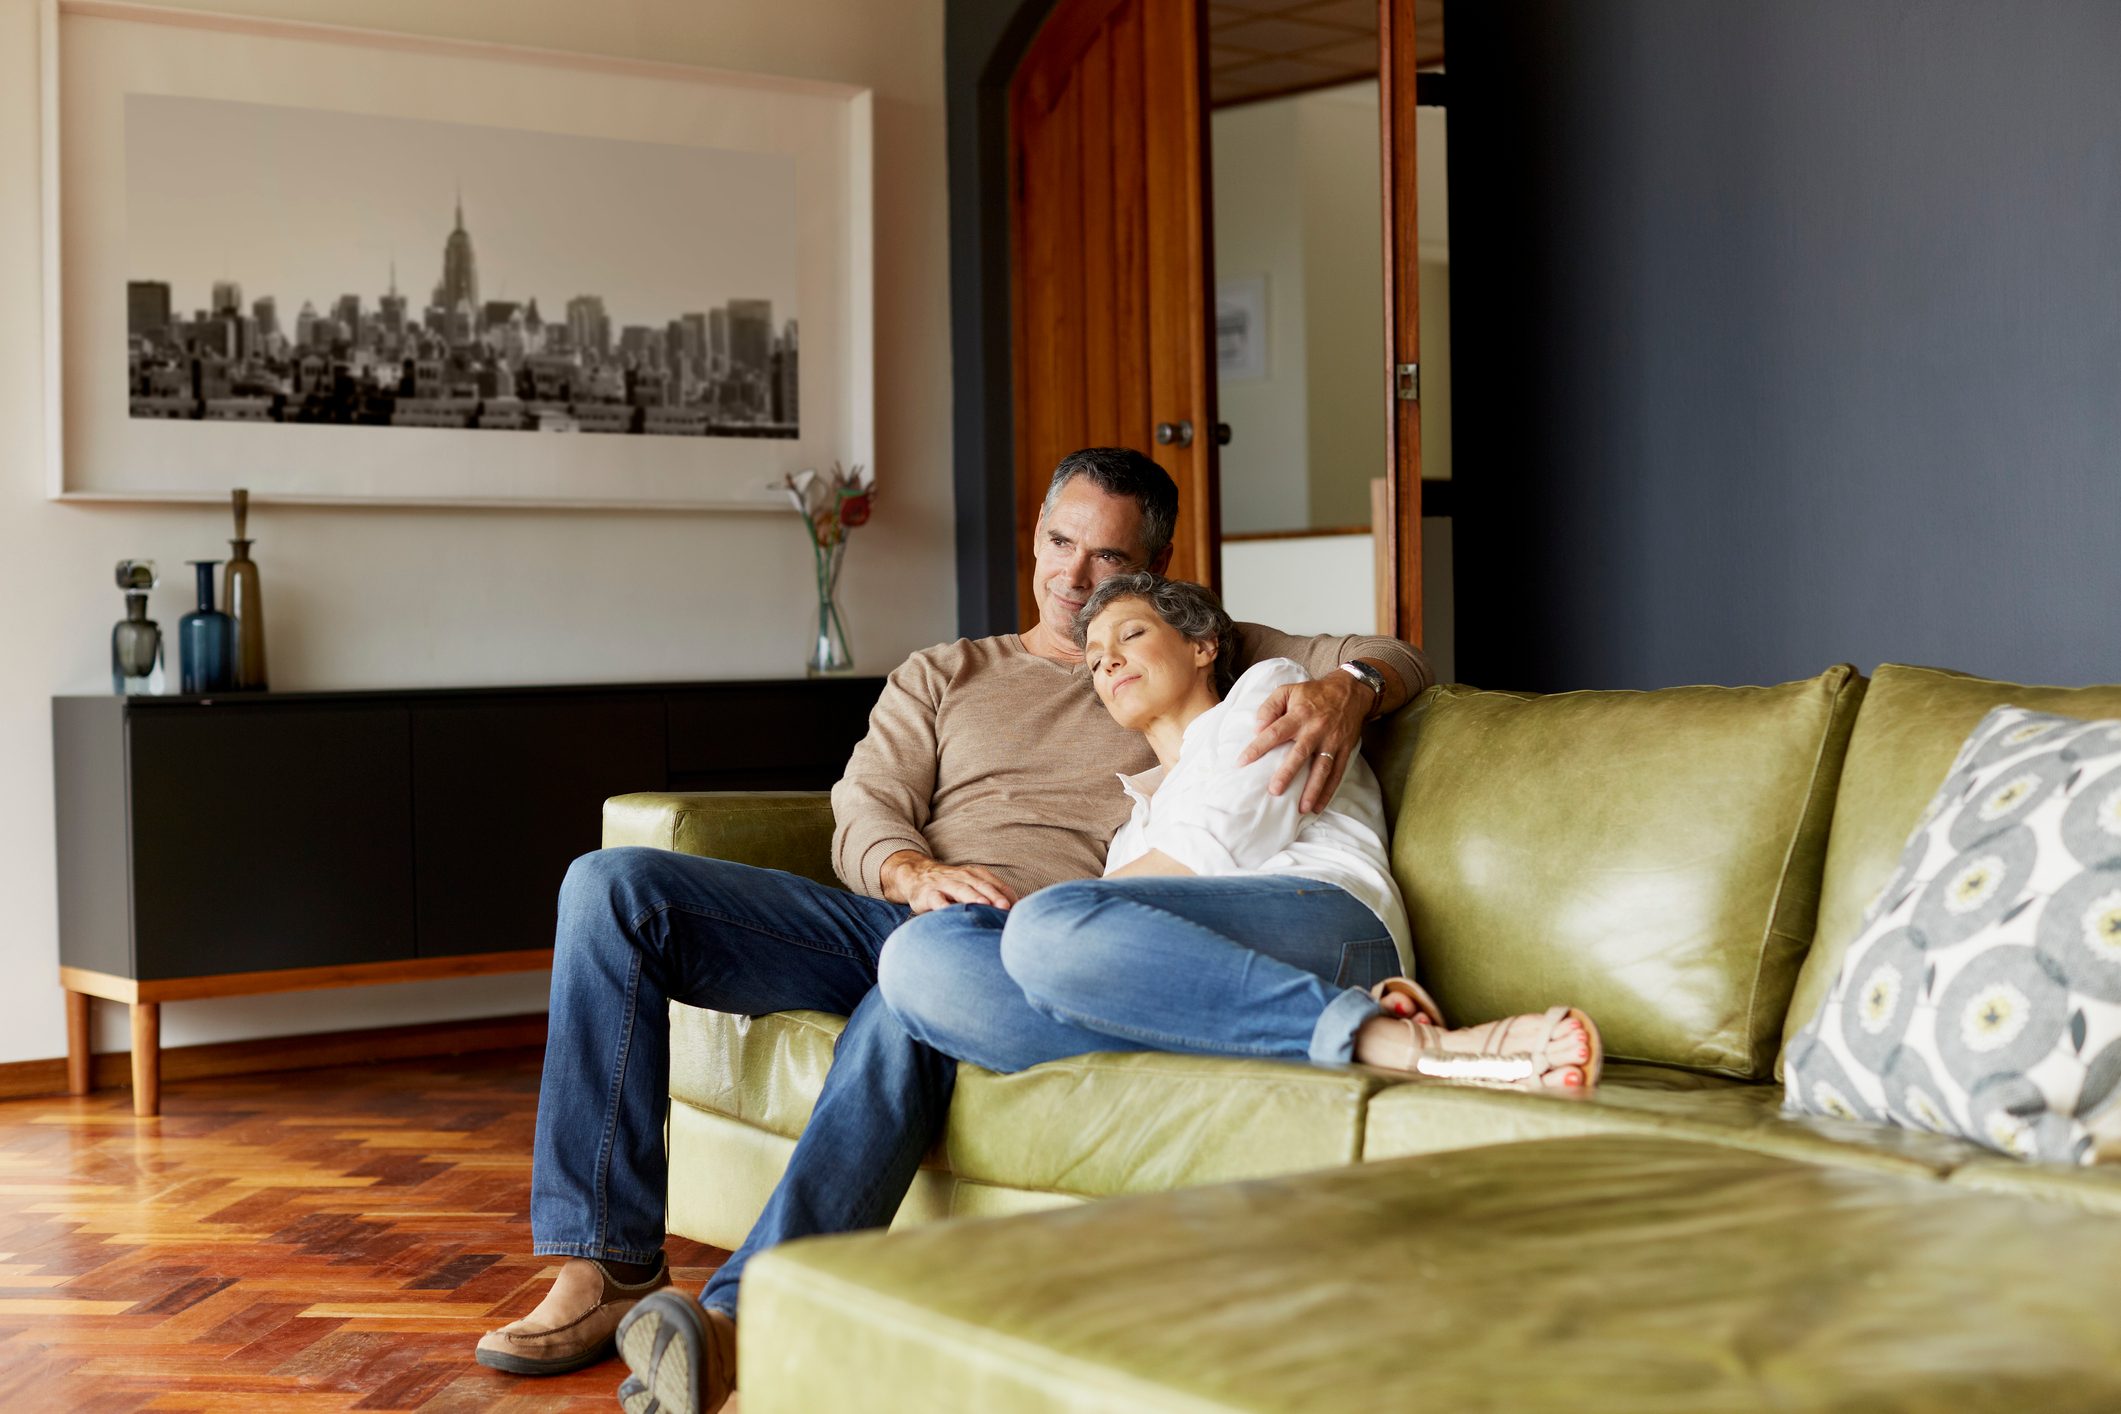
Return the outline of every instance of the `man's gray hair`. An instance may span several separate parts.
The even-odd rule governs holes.
[[[1226,696],[1235,679],[1239,645],[1233,622],[1212,592],[1200,585],[1141,571],[1113,575],[1099,582],[1073,621],[1073,639],[1078,649],[1084,648],[1091,623],[1106,607],[1121,599],[1138,599],[1144,602],[1165,622],[1189,642],[1214,641],[1217,647],[1213,679],[1218,696]]]
[[[1150,458],[1130,448],[1086,448],[1068,454],[1056,466],[1042,505],[1041,518],[1050,513],[1064,485],[1081,475],[1108,495],[1131,497],[1140,504],[1142,516],[1143,563],[1152,565],[1172,543],[1178,508],[1178,489],[1168,474]]]

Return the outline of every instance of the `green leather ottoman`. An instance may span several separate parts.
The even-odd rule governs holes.
[[[799,1242],[764,1256],[748,1270],[740,1322],[744,1414],[824,1410],[1086,1414],[1096,1411],[1581,1410],[1692,1414],[1731,1410],[2082,1411],[2121,1409],[2121,1224],[2057,1204],[1670,1138],[1613,1137],[1538,1141],[1106,1202],[1034,1215]]]

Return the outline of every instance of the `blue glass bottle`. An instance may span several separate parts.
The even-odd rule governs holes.
[[[182,617],[179,627],[181,658],[181,690],[185,695],[227,691],[233,686],[235,663],[235,625],[230,616],[217,610],[214,601],[214,570],[221,562],[217,560],[190,561],[197,574],[198,609]]]

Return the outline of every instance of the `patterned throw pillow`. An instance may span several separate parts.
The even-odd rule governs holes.
[[[1785,1109],[1955,1134],[2020,1157],[2091,1163],[2121,1147],[2121,1103],[2107,1105],[2121,1087],[2121,721],[2087,721],[2004,706],[1989,713],[1968,739],[1902,854],[1898,868],[1870,909],[1829,996],[1791,1046]]]

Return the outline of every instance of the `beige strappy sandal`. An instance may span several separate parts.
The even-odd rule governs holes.
[[[1458,1030],[1446,1030],[1436,1016],[1434,1001],[1407,979],[1392,979],[1372,993],[1386,1006],[1386,989],[1426,1003],[1430,1016],[1387,1016],[1398,1025],[1387,1044],[1365,1047],[1356,1057],[1359,1063],[1401,1071],[1452,1084],[1571,1094],[1587,1093],[1596,1087],[1603,1067],[1602,1037],[1590,1017],[1578,1008],[1555,1006],[1543,1013],[1521,1015]],[[1585,1061],[1547,1061],[1547,1051],[1563,1024],[1573,1019],[1582,1027],[1589,1053]],[[1559,1077],[1571,1067],[1583,1071],[1582,1086],[1565,1085]],[[1403,982],[1412,992],[1389,984]]]

